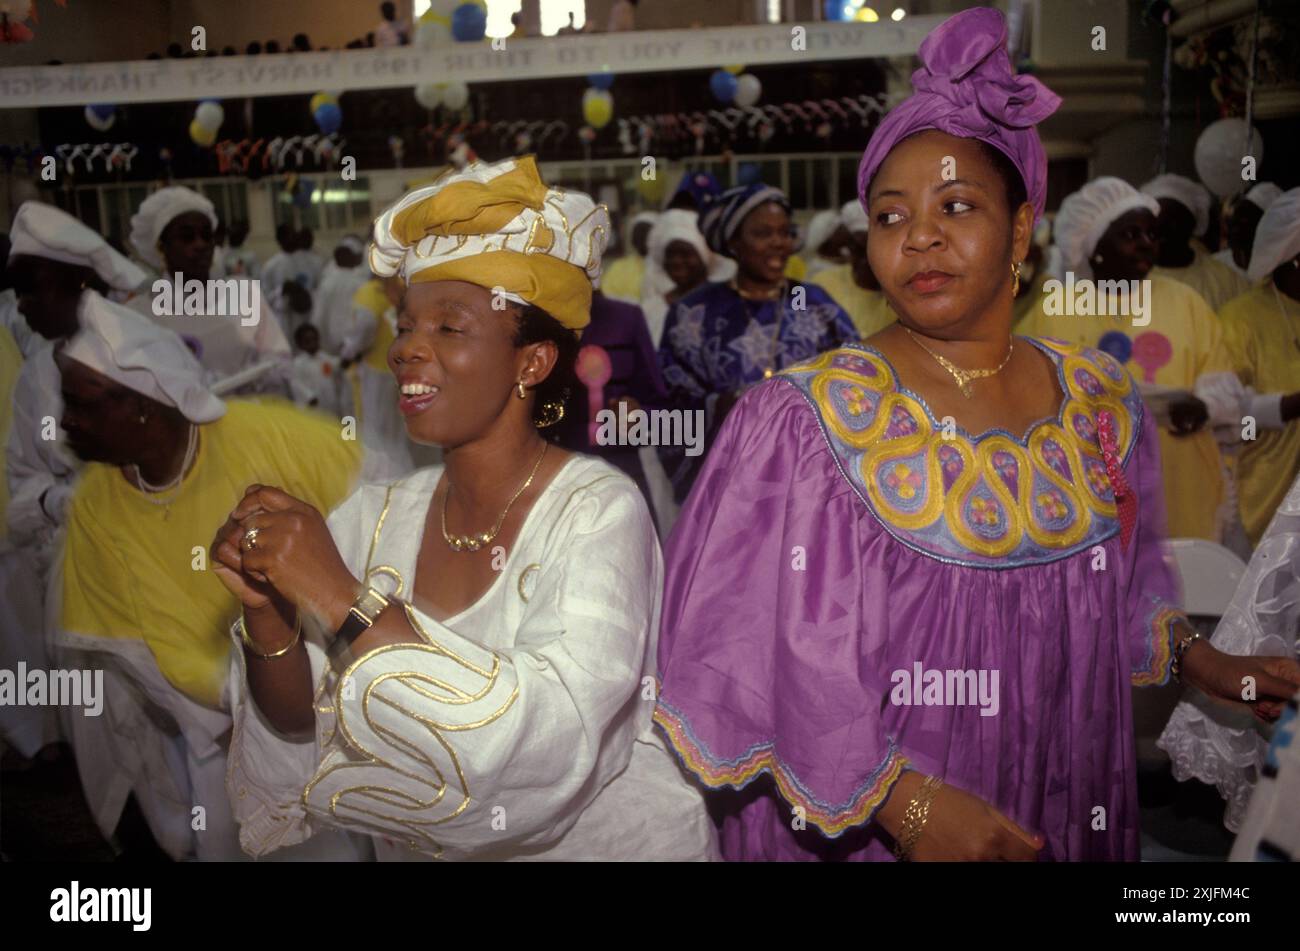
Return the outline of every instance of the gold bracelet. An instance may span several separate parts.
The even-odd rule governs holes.
[[[932,800],[942,784],[942,780],[935,776],[931,775],[924,778],[918,791],[905,810],[904,818],[894,850],[894,854],[899,861],[908,861],[927,821]]]
[[[242,640],[246,649],[256,657],[265,660],[275,659],[286,654],[296,646],[300,639],[302,627],[301,615],[298,614],[293,638],[286,646],[274,652],[266,653],[259,650],[249,635],[242,610],[239,622]]]

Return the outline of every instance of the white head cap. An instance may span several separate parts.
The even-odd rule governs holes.
[[[851,234],[866,233],[869,229],[869,219],[866,211],[858,200],[854,199],[844,204],[840,211],[840,221]]]
[[[164,262],[157,246],[159,238],[167,226],[177,217],[188,212],[198,212],[207,216],[213,227],[217,227],[217,217],[212,202],[197,192],[181,186],[169,186],[155,192],[145,199],[131,221],[130,243],[140,257],[154,268],[161,268]]]
[[[1126,213],[1138,209],[1146,209],[1157,215],[1160,210],[1156,199],[1135,189],[1122,179],[1107,176],[1095,179],[1064,200],[1054,222],[1055,243],[1061,254],[1063,268],[1081,277],[1091,277],[1091,269],[1088,262],[1102,236],[1112,223]]]
[[[1175,200],[1184,205],[1195,216],[1195,237],[1204,236],[1209,226],[1209,216],[1212,199],[1208,190],[1198,182],[1184,176],[1173,174],[1162,174],[1140,187],[1142,192],[1156,199],[1167,198]]]
[[[1256,185],[1246,192],[1243,199],[1253,203],[1262,210],[1266,210],[1275,200],[1283,194],[1281,188],[1272,182],[1264,182]]]
[[[1300,186],[1284,193],[1270,204],[1257,226],[1248,271],[1248,278],[1253,282],[1259,282],[1270,276],[1276,268],[1300,255]]]
[[[204,372],[198,361],[177,334],[134,311],[106,300],[93,291],[82,296],[78,311],[80,329],[65,346],[63,354],[101,373],[122,385],[165,405],[176,407],[192,423],[208,423],[223,416],[227,407],[205,385]]]
[[[34,201],[27,201],[19,209],[12,225],[9,261],[21,255],[35,256],[93,269],[104,282],[114,289],[124,291],[132,290],[147,279],[145,272],[109,245],[102,237],[75,218],[53,206]]]

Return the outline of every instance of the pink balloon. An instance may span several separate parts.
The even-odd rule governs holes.
[[[589,445],[596,446],[599,426],[596,420],[598,414],[604,407],[603,387],[612,378],[612,364],[606,349],[597,345],[588,345],[581,348],[578,353],[575,366],[575,374],[588,390],[589,417],[588,434]]]
[[[1142,368],[1145,383],[1155,383],[1155,372],[1169,363],[1173,354],[1173,348],[1167,337],[1157,332],[1145,332],[1134,339],[1130,361]]]

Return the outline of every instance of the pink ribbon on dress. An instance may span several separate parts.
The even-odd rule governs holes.
[[[1126,551],[1136,521],[1137,503],[1136,496],[1123,473],[1117,441],[1114,417],[1108,412],[1102,411],[1097,414],[1098,426],[1098,438],[1106,470],[1114,492],[1121,529],[1121,549]]]

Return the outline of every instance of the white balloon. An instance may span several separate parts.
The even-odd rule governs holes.
[[[87,123],[94,129],[101,132],[109,130],[114,124],[116,119],[116,112],[111,113],[105,118],[101,118],[93,111],[91,106],[87,105],[84,109],[84,116]]]
[[[750,107],[756,104],[760,98],[762,93],[761,81],[754,75],[746,73],[737,77],[737,86],[734,101],[735,105],[742,107]]]
[[[448,27],[440,22],[432,21],[422,21],[417,24],[414,34],[414,45],[419,49],[428,50],[439,46],[448,45],[453,41]]]
[[[464,82],[453,81],[446,84],[442,91],[442,103],[450,109],[455,110],[463,108],[469,101],[469,88]]]
[[[212,101],[206,101],[199,104],[196,110],[195,118],[200,126],[206,130],[216,132],[224,121],[224,110],[220,104]]]
[[[1194,151],[1194,165],[1201,180],[1217,197],[1224,198],[1237,194],[1252,183],[1242,178],[1243,160],[1247,154],[1246,145],[1247,127],[1244,119],[1234,117],[1219,120],[1206,127],[1198,139]],[[1250,135],[1252,147],[1248,153],[1254,157],[1256,166],[1263,162],[1263,142],[1257,129],[1251,129]]]
[[[418,104],[424,108],[433,110],[443,103],[443,88],[441,84],[427,83],[415,87],[414,94]]]

